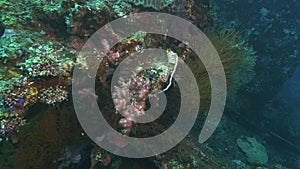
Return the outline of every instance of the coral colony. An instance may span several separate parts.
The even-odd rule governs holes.
[[[109,45],[110,39],[99,39],[99,44],[106,50],[102,53],[96,50],[91,50],[92,55],[101,57],[96,74],[90,74],[91,67],[96,65],[91,62],[90,55],[81,55],[80,51],[88,39],[101,27],[109,21],[128,15],[135,16],[134,12],[140,12],[144,9],[174,14],[190,21],[202,28],[213,44],[218,52],[226,73],[228,86],[228,108],[235,107],[235,99],[239,89],[250,81],[254,75],[254,69],[256,58],[253,48],[248,44],[246,39],[242,38],[239,31],[226,28],[211,28],[212,17],[209,5],[191,0],[152,0],[116,0],[112,1],[92,0],[58,0],[52,1],[40,0],[31,2],[23,1],[31,5],[16,4],[18,11],[14,10],[12,1],[0,1],[0,6],[4,8],[9,12],[3,16],[4,20],[0,30],[1,35],[0,46],[0,135],[1,145],[9,142],[17,143],[19,133],[26,132],[23,145],[21,141],[19,150],[26,153],[26,147],[32,144],[36,151],[31,152],[36,159],[32,160],[16,158],[18,160],[35,163],[26,165],[27,168],[42,168],[46,165],[52,165],[59,169],[72,168],[82,168],[87,166],[91,169],[102,168],[120,169],[122,157],[117,157],[94,144],[81,143],[89,139],[80,127],[76,128],[78,122],[71,106],[71,84],[79,84],[89,78],[95,78],[95,94],[89,89],[84,88],[78,91],[79,97],[89,95],[96,97],[99,104],[105,104],[103,113],[112,126],[123,135],[141,137],[156,133],[155,129],[164,130],[176,115],[176,106],[180,105],[179,92],[174,79],[175,73],[181,64],[187,64],[195,77],[201,94],[201,104],[209,107],[210,95],[210,84],[205,68],[194,52],[185,43],[177,41],[169,37],[155,35],[139,30],[129,37],[123,38],[119,33],[108,26],[106,31],[111,33],[118,43],[114,46]],[[199,136],[200,122],[195,125],[195,131],[173,149],[161,155],[156,156],[148,159],[158,168],[165,169],[205,168],[210,165],[216,165],[210,168],[224,168],[220,161],[214,163],[214,153],[207,153],[206,149],[210,150],[210,145],[200,146],[193,136]],[[167,106],[171,107],[167,115],[147,126],[136,122],[138,118],[145,116],[150,105],[150,97],[156,98],[160,92],[166,92],[171,100]],[[116,84],[112,85],[112,78],[125,61],[131,61],[149,48],[159,48],[165,52],[166,56],[155,56],[149,67],[136,66],[125,76],[121,76],[116,79]],[[107,133],[106,138],[98,137],[100,141],[107,140],[120,148],[125,147],[128,143],[117,139],[113,134]],[[84,79],[76,81],[71,77],[75,65],[85,73]],[[40,137],[36,136],[26,125],[35,126],[35,130],[46,134]],[[53,144],[55,148],[44,147]],[[178,25],[171,25],[176,28],[181,29]],[[39,159],[36,155],[45,155]],[[39,110],[33,112],[34,107]],[[2,31],[3,25],[7,27]],[[32,143],[24,146],[27,142]]]
[[[122,115],[126,117],[120,119],[119,124],[126,129],[122,131],[128,134],[128,131],[137,117],[145,115],[146,102],[151,92],[159,90],[166,91],[171,85],[172,81],[172,77],[176,69],[178,62],[178,55],[172,51],[169,50],[167,53],[168,58],[168,62],[157,62],[153,63],[154,67],[144,70],[140,72],[134,72],[130,75],[130,79],[124,79],[122,76],[118,81],[118,86],[114,86],[114,92],[112,94],[115,104],[116,113],[123,111]],[[129,97],[131,98],[129,102],[125,99]],[[161,88],[166,84],[164,89]],[[171,79],[168,81],[169,77]]]
[[[13,32],[2,38],[3,47],[1,52],[3,57],[0,59],[4,62],[8,62],[11,64],[15,64],[20,70],[11,70],[16,68],[3,67],[5,72],[1,77],[0,85],[1,87],[1,102],[0,106],[1,116],[0,114],[1,124],[0,130],[3,137],[12,131],[18,131],[19,128],[25,124],[25,118],[28,108],[38,102],[54,105],[56,103],[68,100],[68,93],[65,86],[59,85],[59,79],[64,79],[68,81],[70,74],[69,72],[72,65],[71,60],[65,57],[66,48],[57,43],[47,43],[47,45],[41,44],[46,41],[44,40],[41,35],[35,34],[31,34],[31,38],[36,40],[38,42],[34,42],[29,38],[20,45],[19,44],[19,40],[24,38],[25,32],[19,31],[21,32]],[[29,56],[24,57],[25,54]]]

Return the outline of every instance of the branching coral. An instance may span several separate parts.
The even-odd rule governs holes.
[[[9,132],[14,131],[18,129],[25,124],[25,120],[20,114],[13,111],[3,112],[0,111],[0,135],[4,135],[8,133]]]
[[[48,104],[52,105],[58,102],[62,102],[63,101],[68,100],[68,93],[64,87],[62,86],[57,86],[55,87],[51,87],[42,89],[38,97],[40,101],[45,103]]]
[[[1,19],[6,27],[19,29],[22,27],[27,27],[32,23],[33,19],[34,16],[32,14],[29,6],[24,5],[23,2],[20,1],[6,0],[5,1],[1,0],[0,3],[0,7],[1,11],[6,11],[4,13],[4,14],[1,13]]]
[[[22,70],[27,72],[29,76],[33,77],[44,76],[55,76],[59,75],[59,60],[57,54],[57,52],[47,46],[40,46],[36,49],[30,48],[31,50],[35,50],[35,56],[30,55],[25,61],[19,64],[19,65],[21,69]]]
[[[7,29],[6,28],[5,33],[1,38],[0,45],[1,45],[0,52],[0,60],[2,63],[11,62],[16,59],[20,59],[27,53],[28,47],[32,45],[34,43],[32,39],[27,35],[29,35],[27,31],[19,31],[17,32],[12,29]],[[36,35],[33,32],[32,37]]]
[[[28,85],[29,86],[27,79],[22,77],[18,77],[20,78],[14,78],[7,82],[8,81],[0,81],[0,89],[1,87],[0,94],[1,98],[0,107],[0,135],[4,135],[9,132],[17,129],[25,124],[24,116],[25,110],[24,106],[26,95],[31,95],[30,91],[26,89]]]
[[[1,98],[0,107],[0,135],[7,135],[8,132],[14,131],[25,124],[24,116],[26,112],[26,106],[31,105],[39,101],[44,103],[53,105],[58,102],[63,102],[61,101],[67,100],[68,92],[62,86],[58,86],[54,87],[44,88],[39,91],[36,87],[32,86],[32,83],[27,80],[28,79],[21,76],[18,78],[13,78],[8,81],[1,81],[0,85],[1,89],[0,93]]]
[[[0,86],[0,95],[1,99],[0,103],[1,119],[1,135],[7,135],[10,131],[14,131],[24,124],[24,116],[28,107],[38,102],[45,102],[51,104],[65,100],[67,97],[67,91],[60,88],[49,90],[48,87],[56,87],[59,83],[57,79],[61,78],[65,79],[70,77],[70,69],[72,68],[73,64],[72,58],[73,54],[69,49],[60,43],[48,41],[43,37],[44,33],[33,33],[29,31],[16,31],[10,30],[1,39],[1,45],[0,49],[1,55],[0,61],[1,67]],[[41,78],[46,78],[49,76],[52,78],[48,78],[46,86],[40,85],[44,83]],[[48,94],[47,91],[49,92],[51,97],[47,98]]]
[[[19,99],[25,99],[25,97],[28,93],[29,94],[27,89],[30,85],[26,77],[21,76],[19,77],[13,78],[8,81],[0,81],[1,90],[0,91],[2,95],[4,104],[5,104],[10,107],[15,105],[17,104]]]
[[[49,41],[49,40],[45,38],[46,34],[45,32],[34,33],[34,32],[24,30],[20,31],[8,30],[5,35],[1,39],[0,43],[1,45],[0,49],[1,73],[2,71],[1,78],[3,80],[8,80],[13,77],[17,77],[20,75],[25,75],[29,76],[32,80],[37,77],[56,76],[56,77],[60,76],[69,77],[70,75],[70,71],[73,65],[73,57],[75,57],[75,51],[74,51],[63,44],[58,42]]]
[[[176,0],[128,0],[126,1],[131,2],[135,5],[141,5],[145,7],[150,7],[156,10],[160,10],[166,7],[171,4],[171,3],[175,1]]]
[[[33,32],[25,30],[16,31],[12,29],[6,29],[6,31],[0,42],[1,46],[0,51],[0,62],[12,66],[16,66],[20,62],[24,61],[28,57],[32,57],[36,56],[45,55],[53,57],[58,58],[63,58],[67,56],[72,57],[73,53],[63,44],[58,42],[50,41],[46,37],[46,33],[42,31],[40,32]]]
[[[66,47],[60,44],[56,43],[51,43],[51,42],[45,45],[39,44],[32,44],[26,51],[28,55],[27,59],[19,64],[18,65],[22,71],[26,72],[30,77],[47,76],[57,76],[62,74],[66,73],[61,71],[66,71],[68,70],[61,69],[60,66],[64,63],[70,63],[70,58],[66,59],[65,58],[67,54],[64,52],[68,51]]]

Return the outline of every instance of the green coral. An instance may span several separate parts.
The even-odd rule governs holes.
[[[28,27],[33,20],[33,16],[30,9],[30,6],[23,5],[27,3],[21,1],[5,0],[0,0],[0,5],[1,11],[5,11],[3,12],[5,13],[1,14],[1,19],[6,27],[10,28],[14,28],[19,29],[23,27]]]
[[[32,5],[33,5],[41,9],[45,12],[47,13],[51,13],[55,11],[59,12],[60,14],[62,7],[62,5],[63,1],[61,0],[57,0],[47,1],[43,0],[40,0],[36,1],[32,1]]]
[[[108,9],[108,7],[106,3],[104,2],[106,1],[89,1],[86,3],[86,7],[91,11],[94,9],[97,9],[95,10],[99,11],[105,8]]]
[[[146,35],[146,32],[140,31],[139,31],[135,33],[131,36],[127,38],[123,38],[122,40],[122,43],[126,44],[125,43],[127,42],[134,41],[138,42],[137,41],[143,42]]]
[[[172,159],[173,160],[171,160],[166,164],[167,168],[178,169],[184,169],[184,167],[181,163],[177,161]]]
[[[14,74],[20,73],[20,74],[24,73],[32,77],[43,76],[56,76],[61,72],[60,66],[63,62],[64,63],[71,60],[66,58],[71,58],[74,56],[74,52],[72,52],[65,46],[62,43],[50,41],[43,37],[45,33],[41,32],[32,33],[31,31],[23,31],[12,31],[12,33],[3,37],[0,42],[1,45],[0,50],[0,60],[3,65],[1,71],[4,75],[0,79],[6,78],[11,74],[6,72],[10,70],[15,70],[15,68],[18,68]],[[62,71],[61,73],[64,74]]]
[[[1,38],[0,45],[0,61],[4,63],[6,63],[6,61],[10,61],[14,59],[21,58],[25,54],[28,47],[32,45],[33,41],[33,39],[31,39],[27,31],[20,31],[16,32],[11,29],[6,31],[11,33],[8,34]]]
[[[145,7],[149,7],[152,8],[156,10],[160,10],[166,7],[171,4],[171,3],[175,1],[173,0],[126,0],[129,2],[133,3],[135,5],[141,5]]]
[[[29,55],[29,57],[23,62],[19,64],[21,70],[25,71],[28,75],[32,77],[43,76],[55,76],[59,75],[59,61],[57,51],[48,46],[39,46],[36,48],[30,47],[29,50],[34,51],[35,55]]]
[[[60,46],[56,43],[49,41],[43,37],[46,34],[43,32],[33,32],[24,30],[20,30],[16,31],[9,29],[8,32],[10,32],[9,34],[4,36],[5,37],[1,37],[0,45],[1,45],[0,49],[0,53],[1,55],[0,59],[3,63],[7,59],[22,59],[26,54],[30,54],[36,51],[30,50],[30,47],[36,47],[43,44],[46,44],[50,46]]]
[[[113,4],[113,10],[117,15],[117,16],[121,17],[127,14],[132,8],[133,7],[129,4],[125,2],[121,1],[117,1],[117,2]]]

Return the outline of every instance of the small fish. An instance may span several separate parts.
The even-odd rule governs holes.
[[[16,100],[20,103],[24,103],[25,101],[25,100],[20,98],[21,99]]]

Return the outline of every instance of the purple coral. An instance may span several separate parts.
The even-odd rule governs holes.
[[[68,100],[68,93],[64,87],[63,86],[59,86],[53,87],[50,86],[49,88],[45,88],[41,90],[38,97],[41,102],[51,105],[54,105],[55,103],[64,101]]]
[[[14,107],[14,105],[18,104],[20,100],[26,96],[28,85],[29,87],[29,83],[26,77],[20,76],[19,77],[10,79],[11,80],[7,81],[1,85],[2,92],[1,93],[4,104],[10,107]]]
[[[17,129],[25,124],[25,119],[19,114],[13,111],[9,111],[9,112],[4,113],[2,117],[0,114],[0,124],[1,122],[0,131],[0,135],[2,135],[6,134],[6,133]]]
[[[24,120],[23,116],[25,112],[24,105],[25,101],[23,98],[26,96],[27,90],[29,83],[26,78],[25,78],[21,76],[17,78],[13,78],[8,81],[7,81],[1,85],[2,91],[1,93],[2,99],[0,106],[0,135],[3,135],[10,131],[15,130],[19,127],[25,124],[25,120]]]
[[[124,79],[120,79],[119,82],[120,86],[116,86],[114,87],[115,89],[113,94],[113,98],[115,103],[116,111],[118,112],[122,111],[124,116],[130,121],[134,121],[135,118],[144,114],[145,114],[144,110],[146,106],[146,99],[147,99],[150,92],[150,80],[146,78],[142,77],[135,76],[133,75],[131,80],[127,81],[126,83]],[[130,97],[130,100],[127,100],[128,96]]]
[[[28,72],[28,75],[33,77],[42,76],[57,76],[59,73],[59,63],[58,59],[54,56],[49,55],[51,56],[37,55],[39,56],[30,57],[24,62],[20,64],[21,68],[22,69]]]

